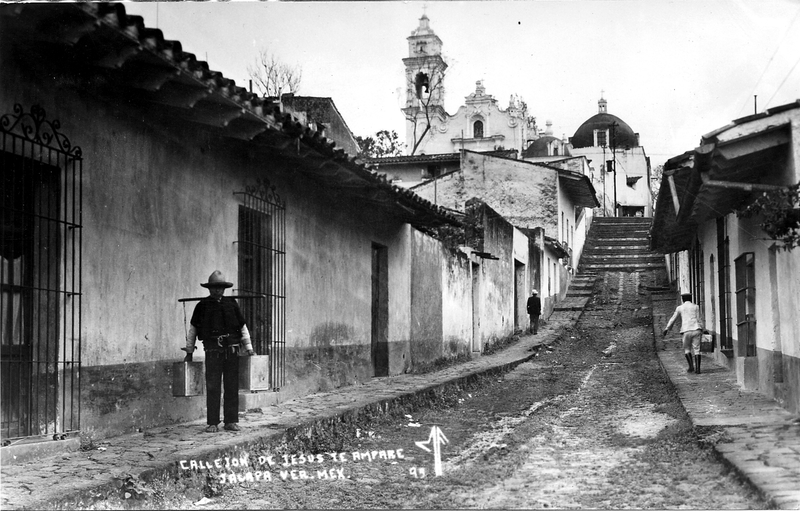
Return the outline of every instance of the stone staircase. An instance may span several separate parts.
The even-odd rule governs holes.
[[[591,296],[597,277],[596,273],[593,272],[589,273],[582,273],[574,276],[567,291],[565,298],[554,306],[554,312],[573,312],[582,311]]]
[[[664,256],[650,251],[649,246],[648,233],[652,219],[639,217],[596,217],[593,221],[582,254],[579,267],[581,273],[589,272],[610,271],[635,272],[664,268]]]
[[[592,294],[595,283],[600,276],[597,272],[635,272],[664,268],[664,256],[649,250],[649,241],[647,236],[651,222],[650,218],[632,217],[596,217],[593,221],[580,261],[578,273],[572,280],[564,300],[555,305],[554,312],[559,319],[562,315],[566,320],[573,314],[582,311]]]

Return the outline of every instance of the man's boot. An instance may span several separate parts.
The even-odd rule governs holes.
[[[701,355],[696,355],[695,358],[696,374],[700,374],[701,372],[701,367],[700,369],[701,363]]]
[[[692,374],[695,370],[692,355],[688,353],[684,355],[688,362],[688,368],[687,372]]]

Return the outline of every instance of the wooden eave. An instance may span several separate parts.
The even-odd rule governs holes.
[[[791,138],[787,126],[779,126],[760,132],[751,134],[731,141],[714,144],[706,157],[698,160],[693,183],[696,188],[696,199],[686,207],[686,214],[691,216],[696,224],[728,214],[736,209],[749,198],[754,188],[766,189],[779,188],[778,184],[770,182],[786,164],[788,156],[787,148]]]
[[[791,143],[791,136],[788,122],[769,124],[768,116],[760,114],[743,120],[764,123],[759,130],[747,130],[740,126],[742,119],[706,135],[703,140],[717,140],[701,145],[692,151],[671,159],[666,164],[657,202],[651,234],[651,249],[666,253],[685,250],[690,247],[698,225],[710,220],[730,214],[745,203],[755,191],[779,189],[784,183],[777,182],[790,157],[788,148]],[[741,129],[739,137],[720,141],[719,136],[734,128]],[[783,112],[788,109],[783,108],[777,111]]]
[[[590,180],[587,176],[571,171],[561,169],[558,171],[559,185],[563,187],[566,194],[575,206],[579,206],[593,208],[600,206],[596,196],[596,192]]]
[[[649,235],[651,250],[657,251],[661,253],[670,253],[688,249],[695,235],[696,226],[692,220],[679,222],[678,217],[681,207],[681,199],[687,201],[686,190],[689,184],[693,167],[692,157],[688,155],[683,155],[667,162],[657,198],[654,216]]]

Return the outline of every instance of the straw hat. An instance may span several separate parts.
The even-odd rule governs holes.
[[[226,281],[223,275],[219,270],[215,270],[209,277],[207,283],[201,283],[200,285],[205,288],[216,287],[220,287],[229,288],[233,286],[233,283]]]

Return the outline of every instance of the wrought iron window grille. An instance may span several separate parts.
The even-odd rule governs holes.
[[[285,315],[286,283],[285,257],[286,253],[285,203],[267,179],[261,179],[254,185],[246,187],[244,192],[233,193],[240,199],[238,238],[236,242],[238,249],[238,292],[243,295],[265,295],[265,299],[243,301],[240,305],[250,332],[256,355],[270,355],[270,385],[274,391],[285,385],[285,336],[286,332]]]
[[[83,160],[81,148],[72,144],[60,130],[60,121],[47,119],[44,108],[34,104],[27,113],[20,104],[14,104],[13,112],[0,117],[0,252],[0,370],[2,380],[2,423],[0,430],[4,445],[19,439],[38,437],[59,439],[80,429],[81,316],[82,294],[82,184]]]

